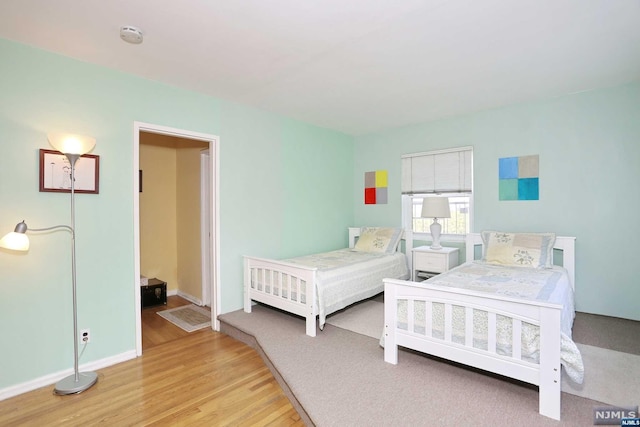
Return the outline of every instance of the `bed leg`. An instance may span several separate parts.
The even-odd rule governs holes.
[[[306,334],[311,337],[315,337],[316,335],[316,317],[315,315],[313,316],[307,316],[306,319]]]
[[[560,310],[545,310],[540,317],[540,354],[539,367],[540,371],[539,384],[539,414],[558,420],[561,418],[561,366],[560,362],[561,356]]]
[[[247,296],[245,296],[244,309],[245,312],[247,313],[251,313],[252,310],[251,301]]]
[[[392,364],[397,365],[398,359],[398,349],[397,345],[390,345],[390,344],[385,338],[384,357],[385,362]]]
[[[397,365],[398,361],[398,347],[395,341],[395,337],[393,333],[389,333],[389,326],[385,324],[384,333],[384,358],[385,362],[392,364]]]
[[[384,295],[385,299],[384,310],[385,317],[384,322],[384,361],[391,364],[397,365],[398,361],[398,348],[395,337],[397,317],[397,304],[396,289],[392,283],[387,283],[385,280],[385,286]]]
[[[244,257],[244,293],[243,298],[244,296],[244,311],[251,314],[252,309],[251,304],[251,300],[249,291],[250,285],[250,272],[248,264],[248,260]]]
[[[541,382],[539,386],[539,412],[540,414],[556,420],[561,420],[561,392],[560,369],[559,365],[552,374],[547,375],[548,378],[541,378]]]

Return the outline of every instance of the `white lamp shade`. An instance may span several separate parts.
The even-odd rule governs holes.
[[[448,197],[425,197],[423,201],[421,217],[430,218],[450,218],[451,216],[450,210],[449,201]]]
[[[94,147],[96,143],[96,139],[88,136],[62,133],[51,133],[47,135],[50,145],[63,154],[69,154],[82,155],[91,151]]]
[[[0,247],[13,250],[20,251],[27,251],[29,248],[29,241],[28,236],[24,233],[10,232],[3,237],[0,241]]]

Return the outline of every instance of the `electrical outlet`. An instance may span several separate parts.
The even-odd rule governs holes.
[[[86,344],[90,342],[90,329],[82,329],[80,332],[80,344]]]

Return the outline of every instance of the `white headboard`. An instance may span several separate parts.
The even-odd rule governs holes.
[[[349,234],[349,248],[354,248],[356,242],[356,238],[359,237],[360,232],[360,228],[358,227],[350,227],[348,228]]]
[[[575,290],[575,237],[556,236],[554,248],[563,251],[563,266],[568,272],[572,288]],[[466,239],[466,260],[470,261],[475,259],[475,247],[478,245],[482,246],[483,242],[480,233],[468,233]]]

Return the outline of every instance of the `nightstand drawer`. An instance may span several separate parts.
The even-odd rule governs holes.
[[[427,253],[414,253],[414,269],[417,270],[440,273],[447,270],[447,262],[446,253],[444,256]]]
[[[444,247],[440,249],[432,249],[428,246],[420,246],[412,249],[412,280],[417,281],[424,280],[429,277],[445,272],[458,265],[458,248]]]

